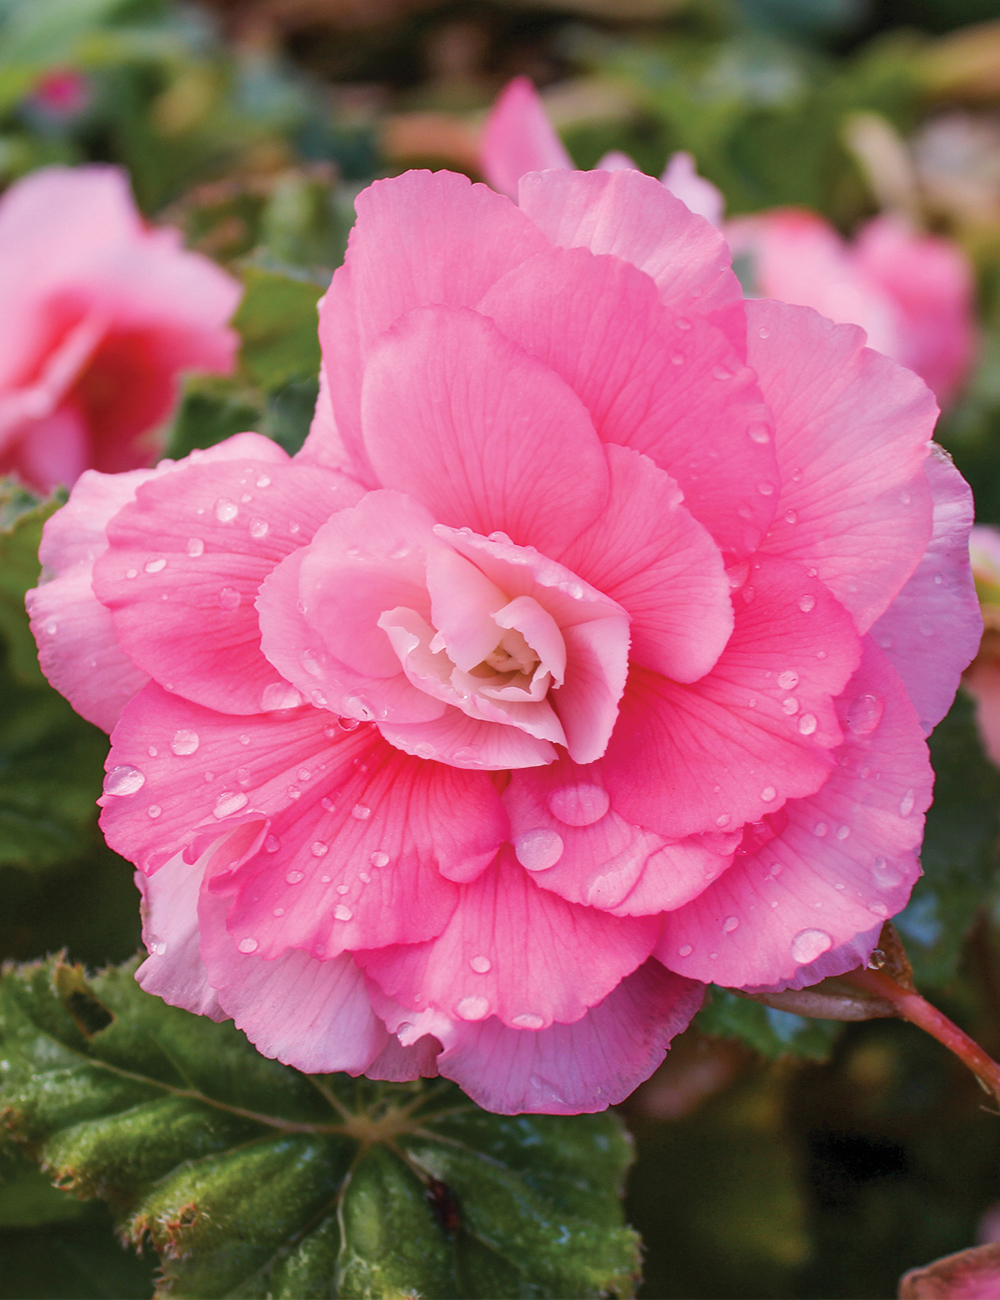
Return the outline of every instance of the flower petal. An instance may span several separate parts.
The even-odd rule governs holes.
[[[527,172],[556,168],[573,168],[573,162],[551,124],[539,96],[528,78],[520,75],[509,82],[497,99],[483,129],[480,150],[482,173],[492,187],[516,201],[520,177]]]

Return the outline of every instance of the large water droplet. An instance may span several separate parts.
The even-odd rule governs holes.
[[[789,696],[784,699],[782,703],[783,712],[788,716],[794,716],[797,712],[799,708],[799,702],[795,697]]]
[[[789,691],[793,689],[797,686],[800,679],[798,674],[791,670],[785,670],[777,677],[777,684],[779,688],[785,691]]]
[[[761,800],[765,802],[772,802],[776,797],[776,788],[772,786],[766,786],[761,792]]]
[[[811,612],[815,608],[816,602],[816,597],[810,594],[805,594],[798,599],[798,606],[801,611],[805,613]]]
[[[557,789],[550,794],[547,803],[554,816],[567,825],[577,827],[588,826],[600,820],[608,811],[610,800],[606,791],[597,785],[583,783]]]
[[[692,945],[688,944],[683,944],[678,950],[678,955],[682,957],[690,956],[693,951]]]
[[[727,916],[722,924],[722,930],[727,933],[730,933],[736,930],[740,924],[739,919],[735,916]]]
[[[562,857],[564,846],[561,836],[555,831],[545,828],[536,828],[523,833],[514,841],[515,853],[520,863],[527,869],[534,872],[547,870],[554,866]]]
[[[356,819],[361,821],[368,820],[371,816],[371,807],[358,802],[351,810],[351,816]]]
[[[167,560],[163,557],[156,557],[148,560],[144,566],[145,573],[156,573],[162,571],[166,566]]]
[[[261,706],[264,711],[272,711],[295,708],[302,704],[302,697],[298,690],[286,682],[274,682],[263,689],[261,700]]]
[[[226,523],[230,522],[236,518],[239,511],[236,503],[226,498],[219,498],[215,504],[215,514],[219,522]]]
[[[882,697],[871,694],[863,694],[856,697],[849,706],[847,720],[850,731],[857,736],[866,736],[872,733],[878,726],[884,711],[884,701]]]
[[[461,1019],[469,1021],[479,1021],[489,1014],[489,1004],[487,999],[480,995],[471,995],[462,998],[455,1006],[455,1013]]]
[[[188,538],[187,545],[187,554],[193,558],[197,558],[204,554],[205,548],[205,544],[203,539],[196,537]]]
[[[258,941],[250,936],[241,940],[238,945],[239,952],[246,954],[251,954],[257,950],[259,946]]]
[[[815,715],[807,713],[802,715],[799,720],[798,727],[800,734],[807,736],[813,734],[817,729],[818,724]]]
[[[490,959],[484,956],[473,956],[469,961],[469,965],[474,972],[482,974],[488,973],[492,967],[492,963]]]
[[[751,441],[760,445],[768,443],[771,437],[771,432],[767,425],[761,424],[751,424],[747,430],[747,434]]]
[[[390,862],[390,855],[382,850],[375,850],[370,856],[370,863],[377,868],[385,867]]]
[[[171,745],[172,752],[178,756],[186,756],[196,752],[200,743],[199,734],[191,730],[181,729],[175,732]]]
[[[248,797],[241,792],[224,791],[217,798],[213,811],[215,817],[221,819],[228,817],[239,811],[248,804]]]
[[[885,858],[880,856],[875,858],[872,867],[872,878],[877,887],[881,889],[894,889],[903,881],[903,874],[895,864],[887,862]]]
[[[238,608],[241,602],[241,594],[237,589],[230,587],[224,587],[219,591],[218,601],[219,607],[227,612],[231,612]]]
[[[343,904],[338,904],[334,909],[333,915],[337,920],[346,922],[352,919],[353,913],[349,907]]]
[[[831,936],[824,931],[816,929],[805,929],[794,935],[791,946],[791,954],[794,961],[803,965],[809,964],[831,948],[833,944]]]
[[[132,795],[142,788],[145,782],[145,775],[138,769],[128,765],[119,765],[110,770],[105,778],[103,788],[105,793],[122,797]]]
[[[541,1029],[545,1022],[543,1016],[535,1013],[522,1013],[512,1018],[511,1025],[519,1029],[534,1030]]]
[[[313,856],[318,858],[326,855],[329,849],[329,845],[322,841],[317,840],[312,843],[310,851]]]
[[[266,837],[264,844],[264,848],[266,852],[271,853],[277,852],[281,845],[281,840],[276,836],[271,834]]]
[[[148,816],[152,819],[158,818],[162,812],[162,806],[155,804],[153,804],[148,807],[147,812]]]

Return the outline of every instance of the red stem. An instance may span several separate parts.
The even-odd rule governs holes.
[[[893,1004],[901,1017],[917,1025],[944,1045],[968,1067],[1000,1102],[1000,1066],[976,1042],[918,993],[904,988],[885,972],[871,969],[861,969],[849,973],[841,978]]]

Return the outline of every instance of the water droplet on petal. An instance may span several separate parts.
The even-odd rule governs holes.
[[[277,852],[281,845],[280,839],[274,835],[268,835],[265,840],[264,845],[265,851],[269,853]]]
[[[474,972],[482,974],[488,973],[492,967],[492,963],[490,959],[484,956],[473,956],[469,961],[469,965]]]
[[[760,445],[768,443],[771,438],[771,431],[765,424],[751,424],[747,430],[747,434],[751,441]]]
[[[385,867],[390,862],[390,855],[382,850],[376,850],[370,856],[369,860],[372,865],[378,868]]]
[[[241,594],[237,589],[229,587],[224,587],[219,591],[218,602],[221,609],[230,612],[238,608],[241,602]]]
[[[849,706],[847,717],[848,726],[853,735],[864,736],[871,734],[878,726],[884,711],[884,701],[882,697],[871,694],[863,694],[856,697]]]
[[[236,518],[238,514],[238,507],[236,503],[226,498],[219,498],[215,504],[215,514],[219,522],[226,523],[230,522]]]
[[[167,951],[167,944],[156,935],[151,934],[146,944],[148,950],[151,954],[162,955]]]
[[[142,788],[145,782],[145,775],[139,770],[129,765],[119,765],[110,770],[105,778],[103,788],[105,793],[122,797],[132,795]]]
[[[547,800],[549,809],[556,818],[567,825],[577,827],[588,826],[598,821],[606,815],[610,802],[607,792],[598,785],[581,783],[576,785],[559,788],[550,793]]]
[[[904,877],[902,872],[893,864],[887,862],[884,857],[875,857],[872,868],[872,877],[877,887],[881,889],[894,889],[901,883]]]
[[[486,1017],[489,1012],[489,1003],[485,997],[478,995],[471,995],[462,998],[455,1006],[455,1013],[459,1018],[469,1021],[477,1021]]]
[[[523,1013],[512,1018],[511,1025],[519,1029],[534,1030],[541,1029],[545,1022],[543,1016],[533,1013]]]
[[[905,794],[899,806],[899,813],[901,817],[906,818],[912,813],[915,803],[915,796],[914,792],[911,788]]]
[[[190,755],[197,751],[201,740],[198,733],[184,728],[175,732],[171,745],[172,752],[178,756]]]
[[[282,917],[285,913],[285,909],[281,907],[277,907],[272,910],[272,915],[276,917]]]
[[[885,918],[888,914],[888,907],[884,904],[880,902],[873,902],[868,905],[868,909],[872,914],[881,918]]]
[[[686,331],[692,329],[692,324],[689,319],[682,317],[677,317],[674,322],[675,326],[679,329]]]
[[[138,575],[138,570],[134,568],[131,568],[126,571],[125,575],[127,579],[135,579]]]
[[[433,759],[437,752],[435,746],[428,742],[418,742],[413,749],[414,755],[423,759]]]
[[[784,518],[786,523],[793,525],[797,522],[798,518],[797,511],[790,509],[785,512]]]
[[[813,834],[820,838],[825,837],[828,832],[828,824],[822,821],[818,821],[813,827]]]
[[[715,820],[715,824],[720,828],[728,825],[731,820],[731,815],[727,814],[720,814]]]
[[[285,877],[286,882],[293,885],[301,882],[304,878],[304,873],[297,870],[290,870]]]
[[[205,548],[205,543],[201,538],[193,537],[188,539],[187,544],[187,554],[193,558],[197,558],[204,554]]]
[[[684,944],[678,950],[678,956],[685,957],[690,956],[694,948],[689,944]]]
[[[731,933],[737,929],[740,923],[738,918],[734,916],[727,916],[722,924],[722,930],[727,933]]]
[[[162,809],[160,805],[152,804],[147,810],[148,815],[152,820],[157,818],[162,814]]]
[[[299,707],[302,703],[302,697],[298,690],[287,682],[274,682],[263,689],[261,700],[261,706],[264,711],[274,711]]]
[[[354,732],[361,724],[360,719],[349,717],[338,717],[337,724],[341,730],[348,732]]]
[[[267,521],[259,517],[254,517],[251,521],[249,527],[250,536],[255,539],[261,539],[269,532],[269,526]]]
[[[353,913],[350,908],[343,904],[338,904],[335,908],[333,914],[335,919],[346,922],[352,919]]]
[[[318,840],[313,842],[310,849],[312,856],[319,858],[323,856],[328,852],[329,848],[328,844]]]
[[[850,828],[846,825],[841,825],[836,832],[836,840],[843,841],[850,836]]]
[[[166,566],[167,560],[162,557],[156,557],[147,561],[144,566],[145,573],[156,573],[162,571]]]
[[[247,796],[241,792],[224,791],[217,798],[213,811],[215,817],[221,819],[230,816],[239,811],[249,803]]]
[[[776,788],[772,786],[766,786],[761,792],[760,798],[765,802],[772,802],[776,797]]]
[[[258,941],[253,938],[249,937],[241,940],[238,945],[239,952],[246,954],[251,954],[257,950],[259,946]]]
[[[777,679],[777,684],[779,688],[785,691],[789,691],[793,689],[797,686],[800,679],[798,674],[790,670],[786,670],[779,675]]]
[[[357,803],[351,810],[351,816],[355,819],[363,821],[369,819],[371,815],[371,808],[361,803]]]
[[[791,955],[795,962],[804,965],[810,964],[832,947],[833,941],[830,935],[824,931],[816,929],[805,929],[794,935],[791,946]]]
[[[758,337],[762,339],[766,339],[769,337],[770,333],[769,329],[765,327],[760,327],[758,330]]]
[[[798,606],[801,611],[805,613],[811,612],[815,608],[816,602],[816,598],[811,594],[805,594],[798,599]]]
[[[803,715],[799,720],[798,727],[800,734],[807,736],[813,734],[817,729],[818,724],[815,715],[808,713]]]
[[[266,475],[262,475],[257,478],[255,486],[258,488],[265,488],[271,485],[271,479]]]
[[[535,872],[547,870],[555,865],[561,859],[564,849],[563,840],[557,832],[546,828],[536,828],[528,831],[519,836],[514,843],[515,852],[519,862],[528,870]]]
[[[794,697],[788,696],[782,703],[783,712],[788,716],[793,716],[799,710],[799,701]]]
[[[757,490],[762,496],[769,497],[773,495],[775,490],[775,485],[767,481],[757,484]]]

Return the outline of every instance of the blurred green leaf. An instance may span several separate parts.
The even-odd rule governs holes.
[[[1000,772],[985,758],[976,725],[974,703],[960,690],[952,709],[930,737],[930,751],[936,775],[934,802],[929,810],[921,858],[924,874],[917,884],[907,908],[893,919],[909,954],[918,987],[946,985],[954,976],[965,939],[980,909],[987,904],[997,882],[997,839],[1000,832]]]
[[[115,1208],[123,1235],[135,1245],[150,1237],[165,1273],[158,1294],[194,1297],[363,1297],[630,1296],[638,1264],[636,1235],[624,1227],[618,1194],[632,1152],[615,1115],[505,1118],[484,1114],[448,1083],[375,1084],[338,1075],[312,1079],[259,1055],[237,1029],[168,1006],[138,988],[130,966],[110,969],[87,981],[81,969],[50,960],[7,971],[0,982],[0,1106],[10,1133],[58,1185],[82,1198],[101,1197]]]
[[[126,0],[33,0],[29,3],[13,3],[7,0],[0,7],[0,111],[8,108],[30,90],[39,76],[49,68],[71,62],[82,39],[125,7]]]
[[[230,379],[211,376],[192,376],[186,380],[182,397],[167,435],[165,455],[179,460],[194,450],[211,446],[237,433],[258,429],[262,416],[262,406],[259,394],[245,385]]]
[[[320,351],[317,330],[317,303],[325,288],[306,275],[296,276],[286,272],[249,265],[243,271],[246,292],[234,319],[234,325],[243,339],[240,354],[241,366],[254,382],[266,390],[273,390],[292,380],[315,376],[319,371]]]
[[[842,1022],[808,1018],[766,1006],[713,985],[695,1022],[702,1032],[719,1037],[738,1040],[771,1059],[789,1055],[820,1061],[828,1059],[843,1028]]]
[[[95,1204],[87,1207],[85,1216],[78,1221],[45,1224],[35,1228],[0,1229],[0,1300],[143,1300],[153,1294],[153,1256],[141,1257],[123,1247],[115,1235],[110,1215],[105,1207]],[[64,1193],[55,1192],[68,1201]]]
[[[30,631],[24,605],[25,592],[37,583],[40,571],[38,551],[45,520],[65,501],[65,492],[43,502],[15,481],[0,479],[0,632],[8,647],[7,666],[16,679],[37,686],[45,682],[38,664],[34,639]]]

